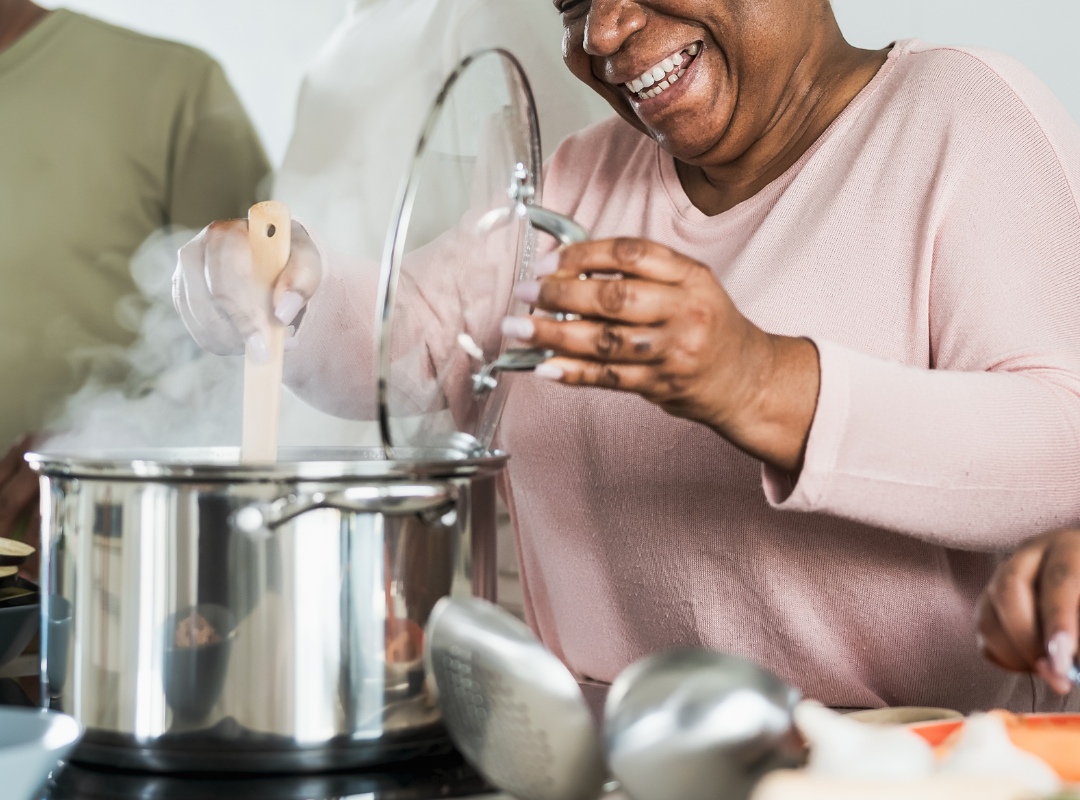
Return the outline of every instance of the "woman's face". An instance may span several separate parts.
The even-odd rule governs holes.
[[[703,166],[729,162],[740,156],[776,122],[787,104],[795,100],[792,79],[819,32],[832,20],[827,0],[554,0],[564,20],[564,59],[572,72],[606,99],[622,116],[652,138],[679,160]]]

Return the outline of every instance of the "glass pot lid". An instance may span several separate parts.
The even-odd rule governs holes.
[[[544,230],[564,245],[589,238],[585,231],[571,220],[540,207],[542,161],[536,109],[525,73],[515,58],[503,50],[489,50],[467,57],[448,78],[425,123],[384,251],[377,322],[378,404],[380,430],[386,455],[395,458],[395,449],[448,448],[470,458],[489,450],[508,393],[510,372],[531,371],[551,353],[514,345],[500,334],[504,316],[529,314],[530,308],[516,300],[512,291],[518,280],[529,276],[538,245],[535,229]]]

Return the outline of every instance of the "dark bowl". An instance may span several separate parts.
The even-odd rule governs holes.
[[[0,667],[7,665],[22,653],[40,627],[40,601],[33,603],[0,609]],[[20,578],[19,585],[38,591],[37,585]]]

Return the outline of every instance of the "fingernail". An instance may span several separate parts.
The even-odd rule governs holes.
[[[1071,685],[1069,681],[1064,679],[1056,673],[1051,665],[1050,660],[1046,658],[1042,658],[1037,661],[1035,665],[1035,672],[1041,678],[1059,695],[1067,695],[1071,690]]]
[[[564,375],[564,370],[557,366],[547,363],[542,363],[533,370],[535,375],[542,378],[552,380],[560,380]]]
[[[545,255],[538,260],[534,268],[534,274],[539,277],[553,274],[558,271],[560,257],[560,253],[556,250]]]
[[[535,328],[534,324],[530,319],[523,317],[507,317],[502,320],[501,327],[502,332],[505,336],[522,340],[526,340],[531,339],[535,332]]]
[[[531,304],[536,302],[539,296],[540,290],[540,284],[536,281],[521,281],[515,288],[514,293],[517,298],[523,302]]]
[[[1074,653],[1069,634],[1063,631],[1059,631],[1048,642],[1047,649],[1053,669],[1056,675],[1067,679],[1070,674],[1073,664]]]
[[[265,363],[269,361],[270,357],[269,347],[265,339],[261,333],[255,333],[248,338],[246,342],[247,351],[257,363]]]
[[[283,324],[288,325],[292,323],[296,316],[304,305],[304,298],[296,292],[290,290],[283,295],[275,311],[275,315]]]
[[[284,351],[291,351],[295,350],[299,347],[300,343],[298,338],[294,336],[288,336],[284,341]]]

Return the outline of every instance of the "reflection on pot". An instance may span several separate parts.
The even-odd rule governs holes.
[[[47,671],[46,676],[51,697],[58,697],[63,691],[67,678],[72,617],[70,601],[57,593],[48,596],[48,626],[46,634]]]
[[[166,639],[164,650],[165,657],[164,684],[165,698],[174,715],[174,729],[203,721],[220,698],[224,686],[232,639],[233,622],[230,610],[218,605],[208,603],[190,607],[170,616],[164,627]]]

